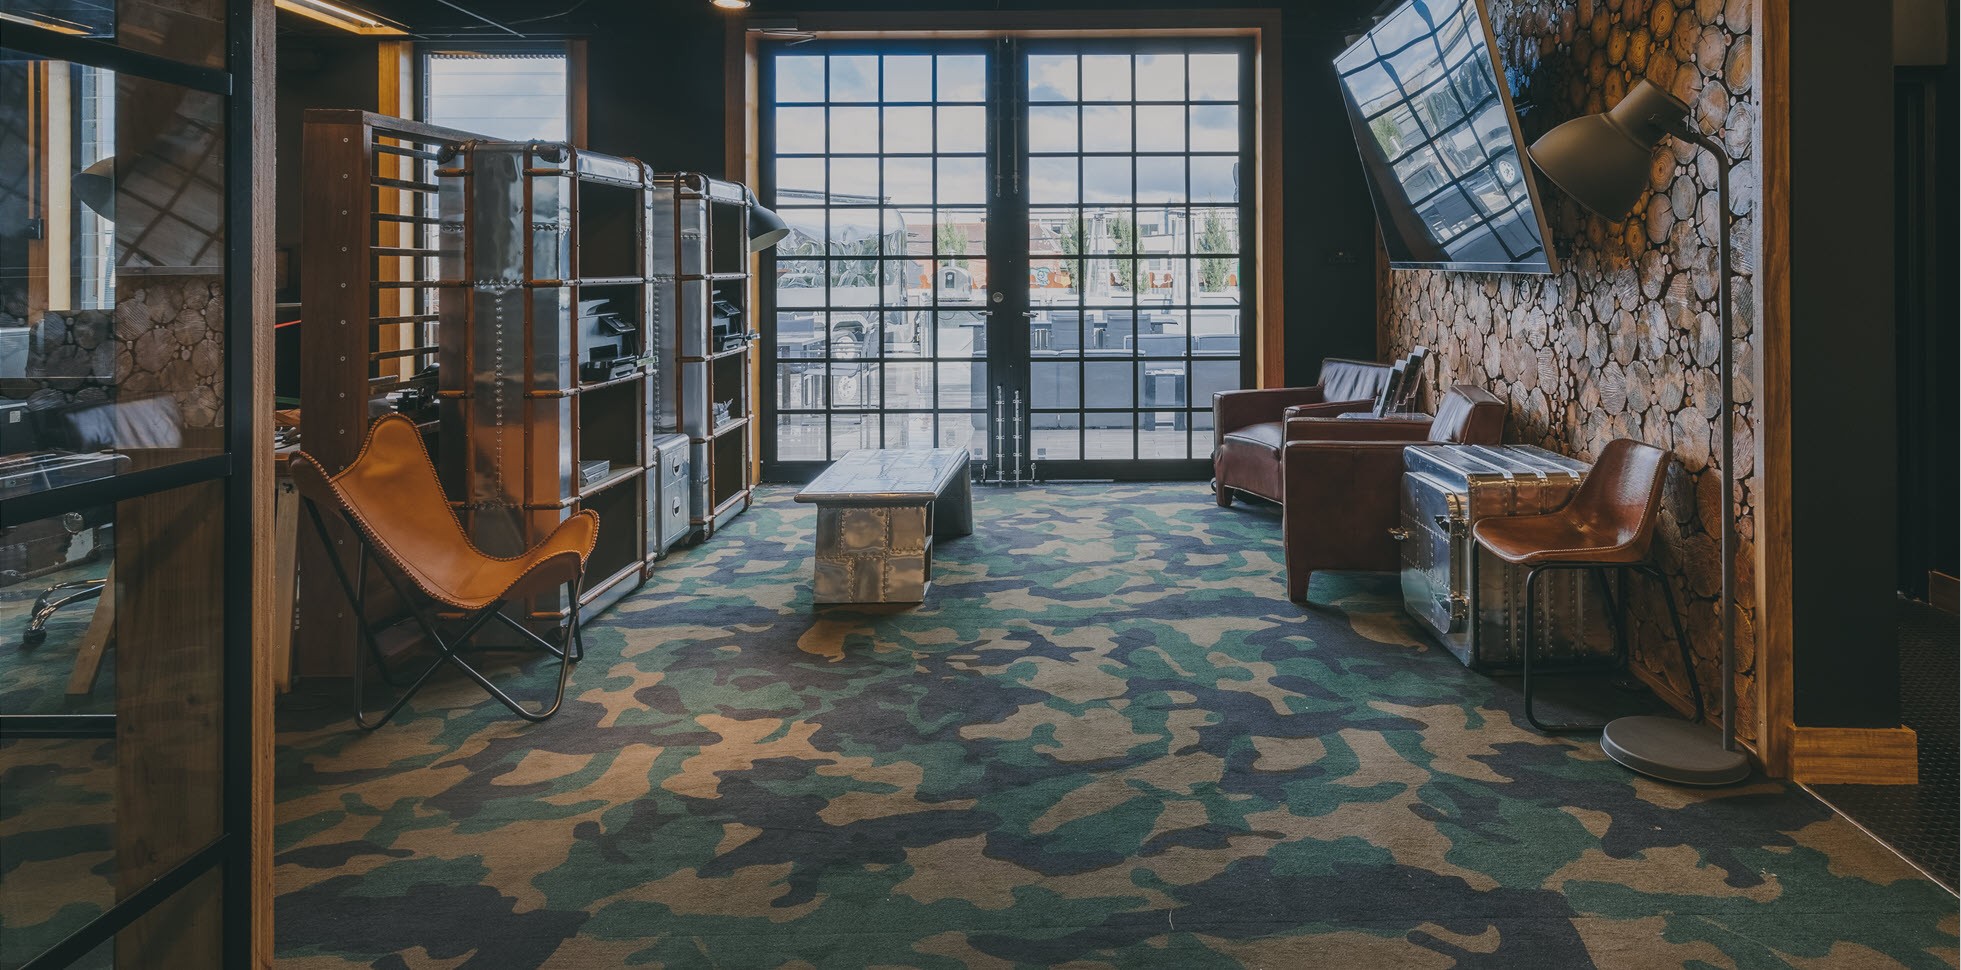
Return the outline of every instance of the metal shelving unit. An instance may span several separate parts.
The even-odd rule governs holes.
[[[467,530],[481,548],[494,555],[516,555],[581,508],[597,510],[602,522],[580,605],[583,617],[599,612],[644,582],[653,564],[677,538],[661,500],[674,477],[688,478],[685,466],[663,464],[659,354],[652,329],[658,281],[649,246],[654,177],[645,164],[556,144],[471,141],[451,154],[437,174],[441,187],[440,257],[439,464]],[[532,618],[556,623],[568,612],[558,593],[533,600]]]
[[[744,186],[692,173],[669,173],[653,176],[650,246],[655,282],[651,316],[660,360],[661,422],[689,437],[693,471],[690,523],[697,538],[706,539],[751,505],[753,485],[749,430],[754,414],[750,391],[752,341],[757,338],[750,305],[749,201]]]

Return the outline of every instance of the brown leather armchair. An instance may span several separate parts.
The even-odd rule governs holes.
[[[1506,404],[1488,392],[1470,385],[1455,385],[1444,395],[1434,418],[1341,419],[1318,417],[1297,418],[1287,421],[1284,460],[1283,534],[1289,598],[1305,601],[1312,573],[1317,570],[1393,571],[1399,568],[1399,549],[1389,531],[1399,525],[1403,448],[1422,441],[1496,445],[1502,438]]]
[[[1330,417],[1342,413],[1372,410],[1376,397],[1389,380],[1392,365],[1328,357],[1323,363],[1317,384],[1309,387],[1223,391],[1214,393],[1214,489],[1218,506],[1230,506],[1235,489],[1277,502],[1282,501],[1282,448],[1286,439],[1283,424],[1291,418],[1314,416]]]

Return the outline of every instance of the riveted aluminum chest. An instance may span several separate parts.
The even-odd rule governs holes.
[[[1524,569],[1508,565],[1476,546],[1471,530],[1485,517],[1537,514],[1561,509],[1589,471],[1586,464],[1532,446],[1422,445],[1406,448],[1401,500],[1401,582],[1406,610],[1467,666],[1477,670],[1517,666],[1524,632]],[[1611,657],[1615,652],[1613,631],[1598,581],[1586,572],[1558,571],[1542,574],[1538,582],[1539,609],[1533,630],[1537,658]]]

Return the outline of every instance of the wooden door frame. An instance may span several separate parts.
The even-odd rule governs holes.
[[[1754,204],[1758,261],[1752,284],[1759,318],[1750,338],[1758,372],[1754,385],[1759,410],[1755,436],[1756,506],[1753,510],[1755,534],[1757,756],[1765,772],[1775,777],[1791,777],[1795,736],[1794,697],[1794,601],[1791,398],[1791,123],[1789,9],[1785,3],[1753,4],[1754,88],[1761,97],[1760,121],[1753,150],[1758,163],[1761,196]]]

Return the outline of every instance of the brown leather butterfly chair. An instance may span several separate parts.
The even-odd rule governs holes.
[[[573,514],[527,553],[507,559],[485,555],[470,541],[448,502],[416,425],[404,415],[390,414],[374,423],[359,456],[341,472],[329,477],[318,462],[302,451],[289,464],[296,488],[320,536],[335,573],[353,608],[367,651],[389,684],[394,685],[366,611],[367,572],[370,558],[438,652],[437,658],[409,685],[378,720],[367,721],[360,701],[364,668],[355,674],[356,724],[368,731],[387,723],[443,664],[454,665],[522,719],[536,722],[551,717],[562,703],[571,665],[584,655],[576,608],[572,610],[560,643],[554,645],[501,612],[505,605],[564,585],[571,603],[578,603],[587,558],[594,548],[599,519],[590,509]],[[557,686],[550,705],[536,711],[526,710],[461,656],[458,650],[494,619],[559,659]],[[345,519],[359,539],[356,564],[350,577],[322,511]],[[432,613],[461,611],[462,621],[452,637],[442,636]]]

